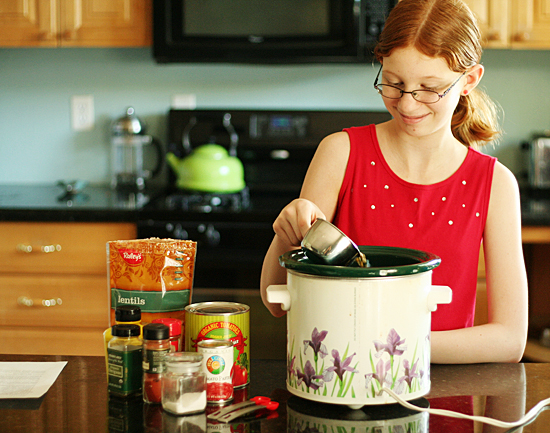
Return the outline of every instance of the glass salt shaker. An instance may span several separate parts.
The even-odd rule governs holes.
[[[203,355],[195,352],[174,352],[166,355],[165,360],[165,373],[162,378],[162,406],[164,410],[176,415],[182,415],[203,412],[207,406],[206,391],[206,374],[201,370]]]

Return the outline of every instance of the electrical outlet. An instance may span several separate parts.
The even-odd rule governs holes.
[[[176,109],[196,109],[196,94],[176,94],[172,96],[171,108]]]
[[[95,121],[94,116],[94,100],[93,95],[76,95],[71,97],[71,118],[73,131],[84,131],[93,129]]]

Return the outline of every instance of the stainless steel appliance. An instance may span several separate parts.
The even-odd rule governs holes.
[[[221,62],[244,63],[290,63],[371,62],[372,50],[383,27],[387,15],[398,0],[311,0],[306,2],[291,0],[242,0],[238,1],[212,0],[207,2],[194,0],[153,0],[153,55],[157,62]]]
[[[528,154],[528,174],[529,186],[534,189],[550,189],[550,136],[536,136],[531,142],[527,144]]]

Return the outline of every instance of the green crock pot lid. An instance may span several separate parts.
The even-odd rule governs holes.
[[[282,267],[306,274],[322,276],[357,278],[382,277],[410,275],[429,271],[440,265],[441,259],[433,254],[418,250],[393,247],[373,246],[359,246],[360,251],[364,253],[370,263],[370,267],[346,266],[335,266],[315,264],[309,259],[303,250],[297,250],[289,251],[279,257],[279,262]]]

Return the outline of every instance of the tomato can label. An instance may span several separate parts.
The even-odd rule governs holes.
[[[233,345],[230,341],[224,340],[201,340],[197,346],[197,351],[203,354],[203,362],[202,367],[206,375],[207,387],[207,403],[222,404],[233,399],[233,390],[232,377],[231,373],[233,369]]]
[[[250,307],[244,304],[228,302],[206,302],[188,305],[185,309],[185,351],[196,351],[198,343],[205,340],[229,340],[233,345],[233,366],[231,374],[233,386],[237,388],[246,386],[250,380],[249,325],[249,313]]]

